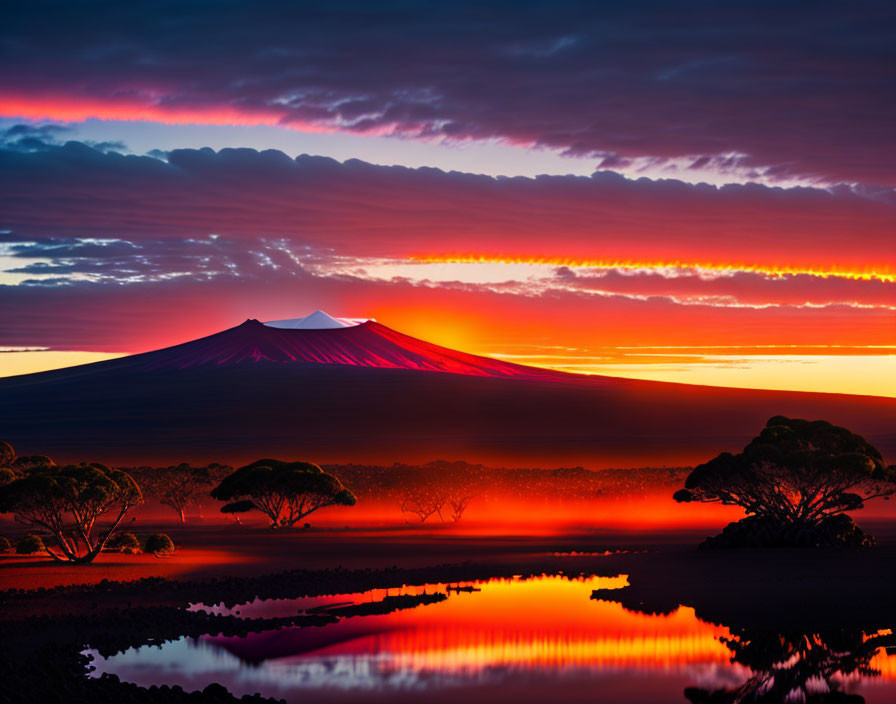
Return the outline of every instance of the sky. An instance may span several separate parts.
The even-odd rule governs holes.
[[[231,327],[248,318],[283,319],[322,309],[341,317],[372,317],[403,332],[475,353],[575,371],[724,385],[896,395],[896,8],[885,2],[426,2],[10,2],[0,13],[0,376],[160,348]]]

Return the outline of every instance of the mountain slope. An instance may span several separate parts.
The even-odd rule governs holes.
[[[525,367],[457,352],[405,336],[376,323],[331,330],[280,330],[251,321],[221,333],[155,352],[39,374],[0,379],[0,438],[10,441],[20,454],[49,454],[59,461],[92,460],[126,463],[217,461],[237,463],[268,455],[322,462],[358,461],[383,463],[459,459],[511,466],[592,466],[676,465],[701,461],[720,451],[740,449],[773,414],[827,419],[863,434],[880,447],[891,463],[896,459],[896,399],[822,394],[730,389],[574,375]]]
[[[327,329],[292,329],[271,327],[256,320],[248,320],[241,325],[204,338],[167,348],[81,367],[81,372],[100,371],[105,374],[115,371],[148,372],[180,370],[206,366],[218,367],[258,363],[332,365],[401,369],[502,378],[559,379],[570,376],[561,373],[514,364],[452,350],[405,335],[373,321],[352,326]]]

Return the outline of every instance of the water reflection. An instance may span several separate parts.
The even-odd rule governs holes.
[[[884,676],[893,679],[896,675],[896,658],[887,655],[885,646],[894,643],[890,631],[867,636],[860,631],[840,631],[825,633],[773,633],[741,629],[731,637],[722,640],[732,652],[732,662],[749,667],[751,676],[738,686],[710,691],[698,688],[688,688],[685,693],[689,701],[698,704],[706,703],[799,702],[826,704],[845,702],[860,704],[865,699],[850,692],[863,680]]]
[[[556,575],[529,579],[501,579],[456,585],[440,584],[300,600],[255,601],[227,611],[249,618],[286,614],[338,604],[378,601],[390,595],[444,592],[446,601],[381,615],[346,618],[325,627],[271,630],[242,637],[207,636],[130,650],[107,659],[96,656],[97,675],[108,671],[137,684],[179,684],[189,691],[218,681],[238,696],[257,693],[295,701],[412,700],[425,690],[428,701],[539,701],[552,697],[560,701],[675,702],[711,702],[784,701],[791,691],[805,698],[792,701],[862,701],[842,699],[810,699],[819,692],[853,693],[861,688],[891,698],[896,692],[896,656],[888,655],[862,633],[818,636],[741,633],[701,621],[690,608],[681,607],[667,614],[644,614],[626,610],[605,590],[606,600],[591,600],[592,591],[623,588],[627,577],[572,578]],[[867,687],[874,679],[883,686]]]

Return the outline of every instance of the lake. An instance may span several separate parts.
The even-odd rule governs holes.
[[[806,694],[836,691],[861,695],[870,704],[896,701],[896,655],[875,646],[874,634],[839,631],[833,634],[747,632],[701,621],[688,606],[660,614],[632,612],[613,599],[614,592],[628,586],[628,577],[571,577],[555,574],[537,577],[409,586],[403,588],[297,599],[257,600],[234,607],[194,605],[192,609],[255,619],[289,616],[308,611],[322,612],[352,604],[375,603],[397,595],[446,594],[445,600],[383,614],[340,618],[337,622],[317,627],[289,627],[230,638],[212,634],[130,649],[106,659],[90,649],[96,677],[106,672],[142,686],[178,684],[190,692],[217,681],[237,696],[256,693],[293,702],[375,702],[380,701],[475,702],[697,702],[717,691],[713,702],[756,701],[757,693],[803,702]]]

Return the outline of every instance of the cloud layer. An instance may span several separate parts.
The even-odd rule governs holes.
[[[331,249],[341,256],[378,257],[465,255],[477,257],[590,261],[698,264],[719,268],[758,267],[773,271],[843,271],[896,274],[896,245],[893,235],[896,201],[892,191],[865,189],[771,188],[755,184],[714,187],[673,181],[628,180],[613,172],[597,172],[591,177],[494,178],[427,168],[384,167],[353,160],[343,163],[320,157],[289,158],[281,152],[244,149],[172,151],[166,161],[151,157],[127,156],[74,142],[30,150],[0,149],[0,229],[9,231],[8,239],[84,237],[128,240],[205,237],[214,234],[236,239],[287,238],[315,248]]]
[[[592,347],[614,345],[896,345],[896,247],[891,231],[896,208],[889,190],[859,188],[772,188],[754,184],[719,188],[672,181],[629,180],[608,171],[585,177],[496,178],[430,169],[409,169],[253,150],[180,150],[161,156],[122,156],[108,145],[54,144],[55,130],[17,130],[0,153],[0,275],[16,285],[0,286],[0,345],[134,352],[172,344],[225,328],[249,317],[281,319],[322,307],[337,315],[375,317],[410,334],[483,353],[519,343]],[[483,264],[424,264],[419,257],[442,260],[447,252],[488,260]],[[532,260],[577,260],[576,266],[502,264],[491,260]],[[834,269],[853,275],[818,276],[808,272]]]
[[[146,0],[126,3],[15,1],[4,4],[0,40],[7,69],[0,77],[0,115],[79,120],[88,117],[155,120],[178,123],[276,124],[308,130],[345,131],[429,139],[499,139],[518,144],[543,146],[591,157],[604,168],[671,163],[681,168],[729,170],[758,179],[793,178],[895,185],[892,125],[896,123],[896,11],[892,4],[872,2],[680,2],[550,3],[332,2],[322,5],[276,2],[182,4]]]

